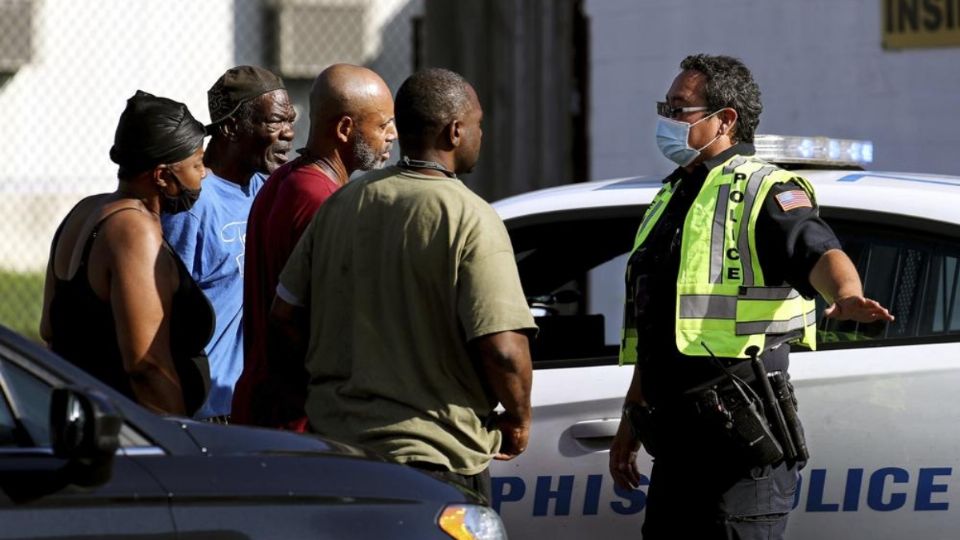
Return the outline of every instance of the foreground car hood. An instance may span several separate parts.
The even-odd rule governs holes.
[[[382,457],[371,451],[355,446],[335,441],[311,434],[301,434],[287,431],[234,425],[228,426],[178,418],[167,418],[169,422],[176,423],[201,449],[204,454],[212,455],[332,455],[356,457],[380,461],[384,461]]]
[[[199,452],[169,454],[166,459],[144,457],[138,460],[157,477],[174,500],[209,503],[226,499],[237,501],[297,501],[302,504],[369,505],[426,505],[433,513],[446,504],[460,502],[475,503],[476,495],[465,489],[436,479],[418,470],[390,462],[375,453],[353,446],[314,436],[268,429],[212,424],[168,417],[165,421],[172,423],[199,448]]]

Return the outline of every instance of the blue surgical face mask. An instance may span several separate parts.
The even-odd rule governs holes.
[[[709,146],[718,139],[719,135],[699,149],[689,147],[689,133],[692,127],[721,112],[718,110],[692,124],[659,116],[656,129],[657,144],[664,156],[682,167],[690,164],[700,155],[701,151]]]

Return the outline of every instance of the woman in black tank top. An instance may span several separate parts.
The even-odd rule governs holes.
[[[52,242],[45,286],[41,334],[52,350],[153,411],[170,414],[191,415],[204,403],[209,385],[209,370],[204,348],[214,329],[213,312],[207,299],[162,236],[159,213],[186,211],[197,199],[204,172],[202,143],[205,131],[183,104],[138,91],[128,102],[117,129],[111,159],[119,165],[119,183],[116,192],[88,197],[76,205],[62,222]]]

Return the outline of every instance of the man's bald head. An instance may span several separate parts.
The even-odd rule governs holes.
[[[351,115],[360,112],[366,104],[384,96],[390,96],[390,90],[380,76],[369,68],[347,64],[335,64],[322,71],[315,80],[310,95],[311,120],[323,122],[332,120],[342,115]]]
[[[346,64],[334,64],[319,74],[313,85],[310,96],[311,140],[307,145],[326,148],[338,147],[345,166],[351,174],[355,170],[366,170],[382,166],[386,160],[396,134],[393,123],[394,109],[390,89],[379,75],[368,68]]]

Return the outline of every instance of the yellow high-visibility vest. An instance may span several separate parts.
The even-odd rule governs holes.
[[[677,286],[675,321],[676,345],[679,352],[689,356],[710,356],[703,343],[718,357],[747,358],[746,349],[757,345],[762,351],[767,336],[803,329],[803,337],[796,341],[815,350],[815,304],[787,285],[767,286],[756,252],[756,223],[769,190],[777,184],[794,180],[814,200],[813,188],[805,179],[758,159],[748,156],[734,156],[709,172],[684,221]],[[645,213],[634,242],[634,252],[643,245],[682,180],[664,185]],[[636,363],[639,342],[629,299],[625,308],[620,354],[620,364]],[[633,280],[629,263],[627,270],[628,295]]]

